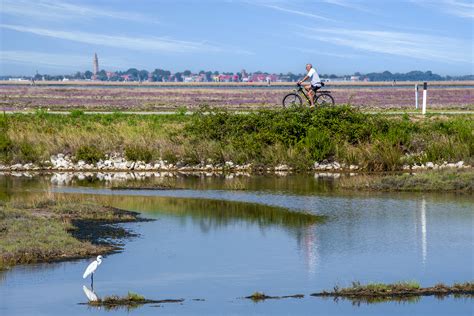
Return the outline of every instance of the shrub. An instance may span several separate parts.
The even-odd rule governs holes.
[[[147,148],[142,146],[136,145],[130,145],[125,147],[125,156],[127,160],[134,161],[143,161],[148,163],[149,162],[153,159],[154,154],[153,150]]]
[[[0,118],[0,161],[6,163],[7,163],[11,162],[13,155],[13,143],[8,134],[9,125],[6,116],[4,116]]]
[[[11,140],[6,133],[4,134],[0,134],[0,161],[6,163],[7,163],[11,162],[13,155],[12,148],[13,150],[13,144]]]
[[[17,160],[22,163],[35,163],[41,161],[41,151],[39,148],[32,144],[26,141],[23,141],[18,145],[16,159]]]
[[[82,160],[86,162],[87,163],[96,163],[101,160],[105,159],[105,154],[96,147],[97,146],[91,145],[84,145],[80,147],[77,149],[75,156],[76,161]]]
[[[335,146],[334,141],[331,137],[329,131],[325,129],[318,130],[312,126],[308,131],[307,136],[303,140],[304,146],[308,151],[312,160],[317,161],[321,161],[327,158],[333,154]]]

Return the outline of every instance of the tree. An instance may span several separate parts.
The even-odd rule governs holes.
[[[107,75],[105,70],[100,70],[97,74],[97,79],[101,81],[106,81],[108,80]]]
[[[139,71],[135,68],[131,68],[129,69],[124,73],[128,75],[129,75],[131,80],[133,81],[137,81],[139,77]]]
[[[178,72],[176,74],[175,72],[175,77],[178,82],[182,82],[183,81],[182,74],[183,73]]]
[[[140,70],[138,73],[138,79],[139,81],[143,81],[148,79],[149,72],[146,70]]]

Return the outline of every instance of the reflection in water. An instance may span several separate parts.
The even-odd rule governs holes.
[[[303,229],[303,233],[302,240],[305,257],[305,261],[307,270],[309,276],[314,276],[316,272],[317,266],[319,262],[319,243],[317,239],[317,233],[316,235],[315,225],[311,225]]]
[[[359,307],[363,304],[369,305],[374,304],[392,302],[396,302],[402,304],[412,304],[417,303],[421,300],[422,296],[394,296],[376,297],[372,297],[368,296],[366,297],[337,297],[333,298],[334,302],[338,302],[340,300],[344,301],[346,300],[351,301],[352,305]],[[438,299],[442,299],[441,297],[437,297]]]
[[[87,286],[83,285],[83,292],[84,292],[86,296],[89,301],[98,301],[98,297],[94,291],[89,289]]]
[[[423,197],[421,204],[421,210],[420,214],[421,218],[421,226],[422,256],[422,261],[424,265],[426,263],[427,251],[427,237],[426,216],[426,202],[424,198]]]
[[[326,217],[308,213],[291,211],[285,208],[252,203],[220,200],[183,198],[139,196],[113,195],[103,195],[69,194],[55,193],[54,198],[58,200],[64,199],[69,201],[86,202],[91,202],[134,211],[145,212],[150,214],[163,215],[163,214],[180,217],[184,219],[190,219],[201,227],[203,232],[207,232],[211,229],[221,228],[241,222],[255,224],[262,228],[277,226],[293,230],[324,222]],[[28,198],[35,199],[39,194],[31,194]],[[20,199],[24,200],[25,196]]]
[[[422,264],[425,265],[427,257],[427,230],[426,207],[426,201],[424,196],[421,201],[417,202],[417,206],[416,210],[417,216],[417,220],[415,221],[416,225],[415,226],[417,235],[420,234],[420,237],[415,240],[420,240],[421,246],[421,250]]]

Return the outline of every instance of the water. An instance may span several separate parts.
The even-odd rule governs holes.
[[[199,177],[183,177],[167,179],[185,190],[158,191],[146,190],[110,190],[111,182],[72,178],[59,182],[49,177],[18,178],[0,177],[1,199],[27,198],[46,190],[56,195],[75,195],[85,199],[94,199],[102,203],[137,211],[157,221],[124,225],[142,236],[128,241],[122,253],[106,256],[95,277],[95,291],[100,296],[115,294],[124,295],[131,290],[152,299],[185,298],[184,304],[163,304],[159,307],[144,306],[132,311],[118,310],[113,314],[181,314],[204,315],[260,314],[303,315],[315,314],[348,315],[417,315],[421,314],[468,315],[474,313],[472,299],[425,297],[414,303],[387,303],[354,305],[349,301],[309,297],[309,293],[332,289],[334,285],[349,286],[352,281],[371,282],[391,282],[415,280],[428,287],[440,281],[448,284],[473,280],[474,221],[473,198],[469,195],[385,194],[338,193],[332,190],[334,179],[299,175],[283,177],[262,176],[249,178]],[[0,275],[0,314],[5,315],[98,315],[112,312],[76,304],[87,301],[81,288],[90,282],[82,280],[82,273],[90,260],[79,260],[71,262],[20,266]],[[241,298],[259,290],[269,295],[306,294],[304,299],[273,300],[257,303]],[[308,212],[325,216],[324,221],[309,221],[287,210]],[[242,191],[228,190],[243,183],[251,190]],[[139,183],[161,182],[161,178],[152,178]]]

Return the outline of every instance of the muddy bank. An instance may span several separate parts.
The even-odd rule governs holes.
[[[364,302],[365,303],[375,303],[389,301],[412,301],[423,296],[435,296],[439,299],[449,295],[470,297],[474,297],[474,282],[456,283],[450,286],[440,283],[433,286],[424,288],[415,282],[404,282],[392,284],[374,284],[362,285],[355,281],[352,286],[347,288],[340,288],[336,286],[332,291],[326,291],[310,294],[314,297],[331,297],[335,299],[341,298],[351,300],[356,303]]]
[[[62,261],[87,257],[100,254],[105,254],[120,251],[124,240],[136,236],[136,234],[116,224],[132,222],[147,221],[139,216],[139,213],[122,210],[116,208],[81,202],[46,199],[42,200],[23,202],[11,202],[0,205],[0,270],[21,264]]]

